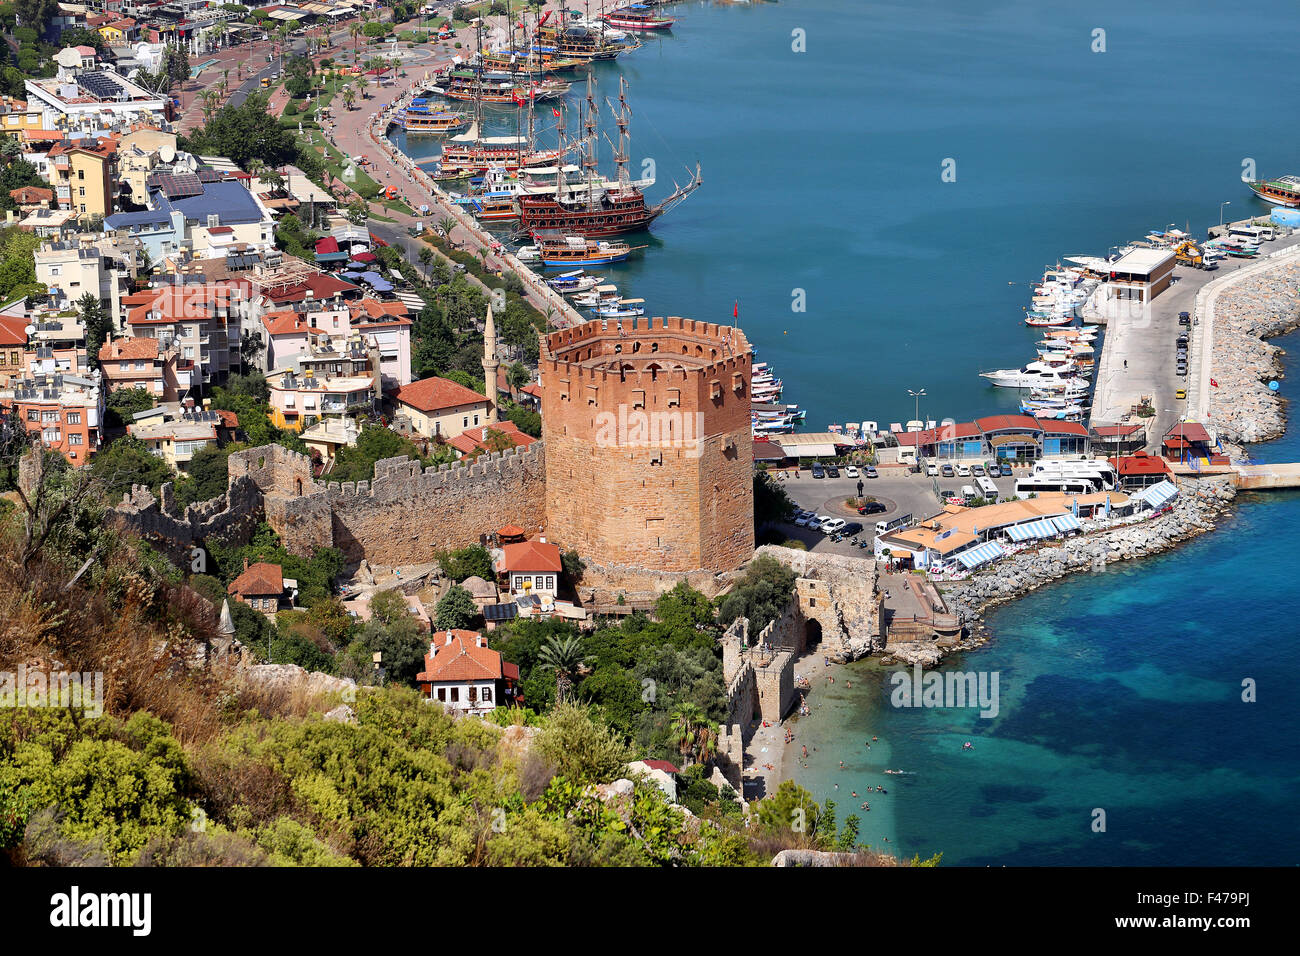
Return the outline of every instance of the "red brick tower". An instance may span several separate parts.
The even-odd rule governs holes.
[[[677,317],[617,321],[593,321],[544,336],[540,360],[548,538],[599,566],[627,566],[655,571],[732,570],[749,558],[754,548],[750,379],[753,354],[741,330]]]

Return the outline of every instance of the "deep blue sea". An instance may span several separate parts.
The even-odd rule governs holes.
[[[913,416],[907,389],[926,389],[922,416],[963,418],[1013,408],[1015,399],[983,384],[977,371],[1024,362],[1036,337],[1019,322],[1031,279],[1063,255],[1092,254],[1172,224],[1201,236],[1225,208],[1228,219],[1266,211],[1239,180],[1247,158],[1264,177],[1300,171],[1300,127],[1277,108],[1297,93],[1294,47],[1300,9],[1283,2],[1252,3],[1249,10],[1182,3],[897,2],[791,0],[777,4],[677,3],[674,32],[596,70],[600,95],[615,97],[620,72],[631,84],[633,176],[653,159],[659,198],[700,161],[705,185],[656,224],[639,259],[605,271],[627,295],[644,297],[652,313],[730,322],[736,301],[745,333],[786,382],[786,399],[809,409],[807,428],[848,420],[903,421]],[[1165,556],[1061,582],[989,615],[994,640],[944,668],[1000,672],[1001,714],[989,721],[962,712],[894,709],[876,665],[855,664],[853,686],[815,697],[813,716],[796,725],[800,741],[817,750],[800,782],[863,818],[863,840],[960,864],[1290,864],[1300,860],[1300,832],[1290,811],[1300,795],[1296,686],[1300,683],[1300,588],[1292,566],[1300,533],[1300,495],[1243,496],[1219,530]],[[1300,460],[1296,428],[1284,440],[1252,450],[1263,460]],[[887,787],[863,814],[848,793],[869,784]],[[436,156],[439,141],[418,138],[408,148],[417,159]],[[1239,700],[1245,679],[1257,681],[1258,703]],[[1106,832],[1090,829],[1096,808],[1106,811]],[[510,130],[504,113],[490,132]]]

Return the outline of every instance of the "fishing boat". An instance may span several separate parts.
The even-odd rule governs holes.
[[[618,174],[616,183],[598,193],[594,186],[598,164],[597,108],[593,90],[594,77],[588,75],[582,153],[582,164],[589,186],[584,193],[573,194],[562,186],[554,195],[523,195],[519,197],[521,226],[528,231],[556,229],[565,233],[593,238],[603,238],[646,229],[653,221],[689,196],[701,184],[699,166],[686,186],[678,188],[659,204],[649,205],[643,192],[631,182],[628,167],[630,155],[629,114],[626,98],[626,78],[620,78],[619,110],[615,115],[618,132],[618,144],[615,155]]]
[[[586,275],[584,270],[580,269],[546,280],[548,284],[557,291],[567,294],[581,292],[594,288],[603,283],[603,278]]]
[[[634,251],[645,249],[646,245],[630,246],[627,242],[590,239],[580,236],[567,236],[560,233],[537,232],[534,236],[541,254],[541,262],[548,267],[563,267],[577,264],[588,265],[605,264],[624,261]]]
[[[596,286],[592,289],[574,296],[573,300],[574,306],[587,307],[592,307],[604,305],[611,305],[617,302],[619,298],[617,285],[612,284]]]
[[[447,69],[435,75],[434,82],[429,91],[445,98],[467,102],[477,99],[486,104],[493,105],[520,106],[524,100],[542,101],[557,98],[569,90],[570,85],[566,82],[550,78],[523,77],[508,71],[494,71],[475,66]]]
[[[1300,207],[1300,176],[1285,175],[1276,179],[1270,180],[1248,181],[1247,185],[1256,196],[1272,204],[1289,207]]]
[[[1004,369],[979,373],[995,386],[1013,388],[1038,388],[1049,387],[1073,380],[1075,376],[1075,364],[1068,360],[1051,362],[1043,361],[1031,362],[1018,369]]]
[[[470,124],[468,113],[431,108],[427,99],[423,97],[417,97],[403,110],[399,111],[395,116],[395,123],[408,134],[437,134],[459,131]]]
[[[606,24],[619,29],[637,31],[657,31],[670,30],[675,21],[674,18],[658,16],[645,4],[635,3],[610,12],[601,18]]]
[[[615,303],[608,305],[600,305],[591,310],[599,318],[625,318],[641,316],[645,315],[644,299],[638,298],[630,298],[628,299],[620,299]]]
[[[549,25],[550,10],[539,20],[534,36],[538,46],[550,48],[557,56],[589,62],[600,60],[612,60],[622,53],[637,48],[640,44],[632,38],[625,35],[615,36],[602,27],[589,22],[583,23],[563,22],[564,12],[562,7],[560,19]]]
[[[1026,310],[1025,324],[1032,327],[1051,327],[1068,325],[1075,319],[1072,313],[1045,312],[1036,310]]]

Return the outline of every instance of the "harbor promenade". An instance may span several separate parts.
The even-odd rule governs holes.
[[[1279,258],[1300,254],[1300,233],[1268,244],[1271,252],[1259,261],[1227,261],[1216,270],[1207,271],[1177,266],[1174,283],[1145,309],[1112,318],[1106,325],[1101,355],[1096,369],[1091,425],[1096,426],[1133,420],[1132,409],[1148,397],[1156,415],[1147,420],[1147,452],[1158,454],[1162,437],[1180,420],[1206,421],[1212,339],[1212,311],[1219,292],[1258,270],[1267,268]],[[1178,313],[1191,312],[1192,324],[1187,378],[1176,375],[1175,342],[1179,330]],[[1187,389],[1187,399],[1176,398],[1178,389]]]

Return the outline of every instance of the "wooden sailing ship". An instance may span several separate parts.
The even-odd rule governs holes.
[[[650,205],[640,188],[632,183],[628,171],[630,143],[629,124],[630,113],[626,99],[626,79],[620,78],[619,110],[615,113],[618,130],[618,144],[615,159],[618,170],[617,180],[606,189],[593,188],[597,178],[597,107],[593,92],[593,78],[588,76],[582,164],[588,186],[582,193],[576,195],[562,184],[553,195],[521,195],[518,200],[521,225],[525,231],[557,230],[565,234],[594,238],[614,236],[646,229],[654,220],[689,196],[701,183],[699,166],[685,186],[678,188],[659,204]]]

